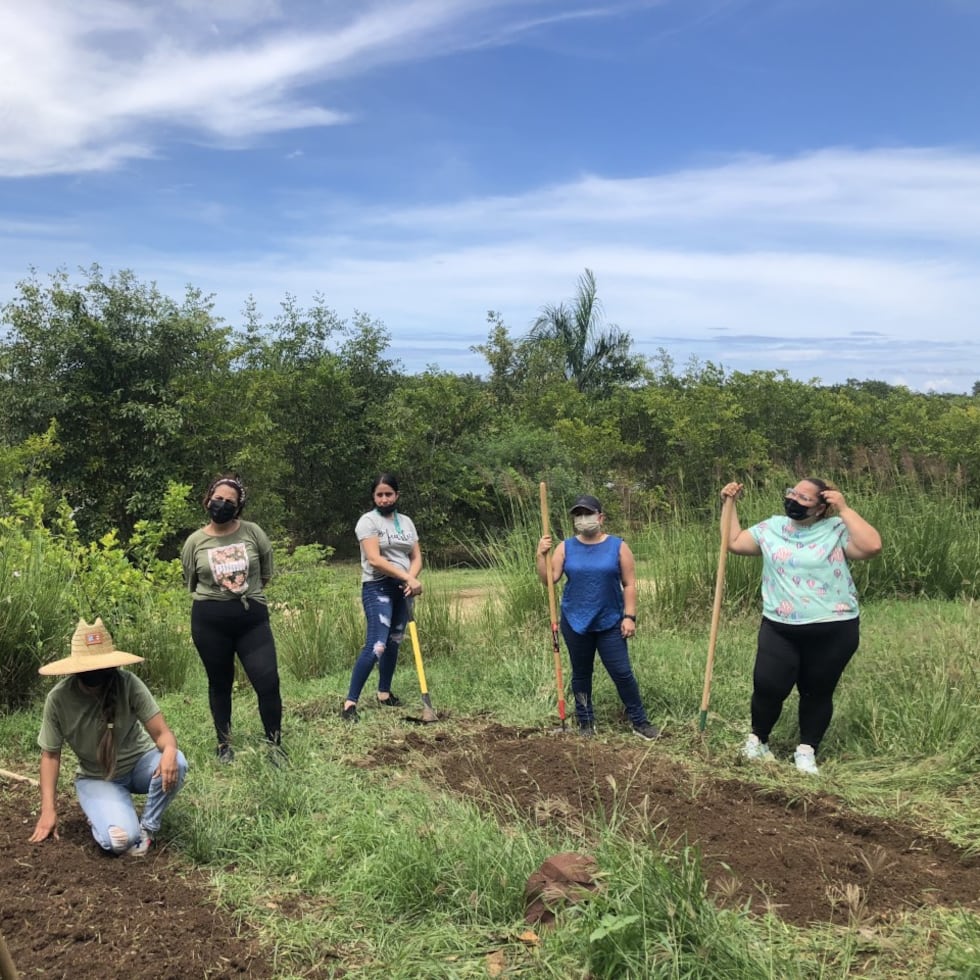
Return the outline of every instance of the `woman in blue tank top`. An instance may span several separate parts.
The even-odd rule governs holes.
[[[637,594],[634,557],[628,545],[620,538],[603,532],[604,515],[599,501],[589,494],[576,498],[571,510],[576,535],[558,544],[552,558],[550,573],[556,584],[564,574],[566,581],[561,602],[561,631],[567,647],[572,671],[572,688],[580,731],[585,736],[595,735],[595,724],[592,691],[595,656],[597,652],[616,687],[636,734],[647,741],[659,737],[659,729],[648,721],[628,653],[627,640],[635,635]],[[547,534],[540,539],[537,554],[537,570],[542,582],[548,582],[547,557],[551,549],[551,536]]]

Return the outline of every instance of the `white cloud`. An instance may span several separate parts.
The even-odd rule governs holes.
[[[3,105],[4,139],[0,145],[0,178],[112,169],[127,159],[151,156],[171,128],[199,140],[238,146],[271,132],[335,125],[348,121],[355,110],[311,101],[308,86],[363,74],[381,65],[421,59],[486,43],[497,43],[536,24],[514,9],[555,7],[548,0],[519,4],[512,0],[363,0],[357,4],[237,3],[101,0],[75,5],[55,0],[32,0],[4,11],[4,51],[0,59],[0,95]],[[566,0],[554,17],[578,15],[607,16],[617,8],[583,8],[580,0]]]
[[[713,168],[629,180],[591,179],[508,198],[495,197],[389,212],[353,209],[310,210],[311,225],[331,228],[331,234],[273,243],[260,260],[223,263],[208,280],[261,294],[265,310],[286,290],[307,298],[319,289],[339,311],[362,308],[387,322],[416,365],[430,335],[459,337],[457,355],[442,364],[479,371],[482,363],[466,350],[486,337],[484,313],[499,309],[516,334],[525,331],[541,305],[573,295],[576,277],[586,266],[595,270],[608,318],[631,332],[639,350],[650,355],[661,345],[738,367],[780,366],[808,376],[916,378],[915,387],[967,390],[980,373],[977,311],[980,307],[980,224],[974,218],[980,186],[980,156],[950,149],[884,151],[828,150],[795,158],[724,162]]]

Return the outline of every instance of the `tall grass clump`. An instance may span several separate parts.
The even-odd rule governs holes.
[[[980,598],[980,512],[970,506],[962,494],[934,495],[910,484],[900,484],[885,494],[856,498],[852,505],[880,531],[884,548],[880,556],[871,562],[855,564],[851,572],[861,593],[868,596],[926,596],[934,598]]]
[[[69,598],[71,569],[67,554],[53,544],[46,534],[39,532],[7,532],[0,541],[0,705],[11,708],[28,704],[40,689],[39,665],[68,654],[68,639],[72,628]]]
[[[697,850],[683,845],[662,851],[657,841],[632,842],[609,836],[601,842],[595,854],[603,871],[601,889],[592,899],[561,914],[562,928],[546,943],[544,960],[553,945],[562,964],[552,975],[569,976],[574,963],[583,974],[603,980],[648,977],[702,978],[706,980],[726,980],[731,977],[790,978],[802,976],[788,948],[766,947],[758,942],[758,925],[739,912],[725,910],[709,900]]]
[[[834,722],[827,737],[831,749],[882,767],[888,777],[902,780],[899,770],[906,765],[918,765],[924,758],[936,761],[932,778],[957,784],[980,763],[976,734],[980,721],[980,673],[976,661],[976,646],[980,628],[980,609],[974,601],[951,607],[949,602],[877,603],[864,607],[861,649],[842,680]]]
[[[653,524],[639,533],[631,544],[637,562],[638,596],[642,613],[653,617],[655,623],[674,626],[703,620],[712,608],[720,551],[720,530],[718,526],[707,526],[682,516],[675,522]],[[729,555],[726,564],[725,602],[730,609],[746,609],[757,603],[761,578],[761,568],[758,562],[732,559]]]
[[[279,608],[275,614],[276,619],[275,628],[278,652],[284,667],[298,680],[309,680],[349,668],[364,640],[364,617],[360,604],[351,590],[330,586],[321,591],[319,605],[305,605],[298,608]]]
[[[531,634],[541,621],[550,618],[546,586],[538,578],[536,567],[536,552],[541,533],[541,515],[533,512],[528,504],[515,508],[513,524],[508,532],[488,538],[481,542],[469,542],[467,546],[474,562],[484,569],[494,595],[494,601],[487,606],[485,626],[498,637],[504,635],[511,637]],[[553,548],[561,539],[559,531],[556,527],[553,531]]]
[[[190,604],[193,600],[185,592],[170,591],[142,597],[136,605],[130,608],[130,615],[113,624],[109,623],[116,648],[133,653],[144,658],[144,662],[133,668],[155,694],[184,689],[191,668],[197,661],[197,655],[190,636]]]

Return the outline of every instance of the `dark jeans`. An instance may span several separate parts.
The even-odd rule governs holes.
[[[833,713],[833,695],[844,670],[857,649],[859,642],[859,619],[790,626],[763,618],[758,637],[751,704],[752,730],[763,742],[767,740],[780,715],[784,701],[795,685],[799,692],[799,718],[800,742],[817,749],[830,723]]]
[[[231,733],[232,693],[235,671],[234,660],[236,653],[257,696],[259,713],[267,739],[278,743],[280,739],[282,708],[276,650],[267,605],[253,600],[247,609],[240,601],[197,600],[192,603],[191,631],[193,640],[207,674],[209,685],[209,702],[218,742],[227,745]]]
[[[398,580],[386,577],[382,580],[362,583],[362,600],[367,626],[366,641],[353,668],[347,700],[356,702],[376,663],[379,669],[378,692],[389,693],[397,662],[399,648],[407,628],[408,616],[408,602],[402,590],[403,584]]]
[[[626,641],[621,634],[619,624],[608,630],[584,633],[574,631],[562,615],[560,627],[567,648],[572,671],[572,686],[577,720],[581,726],[592,726],[594,722],[592,690],[595,655],[597,651],[602,663],[616,687],[630,720],[634,726],[647,724],[648,720],[640,695],[639,686],[632,669]]]

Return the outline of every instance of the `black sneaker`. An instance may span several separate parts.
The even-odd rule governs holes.
[[[270,742],[267,747],[267,757],[270,764],[275,768],[280,769],[288,767],[289,763],[289,758],[287,753],[283,747],[278,743]]]
[[[359,722],[359,718],[356,704],[346,707],[342,707],[341,715],[342,719],[350,724],[355,724]]]
[[[596,729],[594,724],[584,723],[579,723],[579,735],[586,738],[592,738],[596,737]]]
[[[659,738],[661,734],[660,730],[654,725],[648,723],[640,725],[633,725],[633,732],[642,739],[651,741]]]
[[[385,707],[401,707],[402,703],[399,698],[396,697],[393,692],[388,692],[389,696],[385,699],[378,698],[378,705]]]
[[[216,755],[218,763],[229,764],[234,761],[235,754],[230,745],[226,743],[218,744]]]

